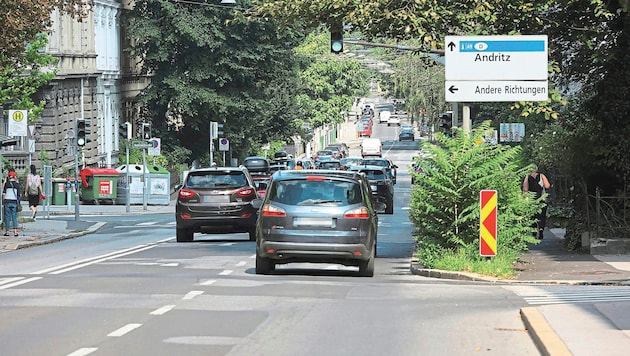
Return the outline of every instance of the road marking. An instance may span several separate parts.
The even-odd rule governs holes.
[[[223,271],[218,274],[220,275],[229,275],[234,271],[230,270],[223,270]]]
[[[231,246],[236,244],[232,242],[228,242],[230,243],[224,243],[217,245],[220,246]]]
[[[42,277],[32,277],[30,278],[19,280],[15,282],[0,286],[0,289],[7,289],[24,284],[44,278]]]
[[[156,221],[150,221],[152,222],[148,222],[138,223],[134,225],[136,226],[151,226],[156,224],[158,222]]]
[[[12,278],[7,278],[3,280],[0,284],[1,285],[17,281],[26,278],[24,277],[10,277]]]
[[[206,286],[210,285],[216,282],[216,280],[209,280],[199,283],[199,285]]]
[[[412,208],[408,207],[401,207],[400,210],[409,210]]]
[[[67,355],[68,356],[84,356],[92,353],[98,350],[98,348],[93,347],[91,348],[81,348]]]
[[[132,323],[124,326],[108,334],[107,336],[115,337],[119,337],[124,335],[128,333],[141,326],[142,326],[142,324],[136,323]]]
[[[250,259],[254,259],[256,256],[256,254],[254,254],[249,257]]]
[[[65,269],[59,270],[52,272],[49,273],[52,274],[59,274],[63,273],[84,267],[101,262],[120,257],[132,254],[153,248],[156,245],[151,245],[153,246],[149,246],[135,250],[119,254],[96,260],[91,261],[86,263],[73,266]]]
[[[190,291],[181,299],[186,300],[190,300],[198,296],[203,294],[205,292],[203,291]]]
[[[239,267],[243,266],[247,264],[247,262],[243,261],[241,261],[237,263],[236,266]]]
[[[177,305],[166,305],[164,306],[159,308],[151,312],[150,311],[150,315],[162,315],[169,311],[173,309]]]

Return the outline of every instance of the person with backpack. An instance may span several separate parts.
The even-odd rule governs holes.
[[[38,208],[39,203],[42,196],[42,190],[41,177],[37,173],[35,165],[30,165],[30,172],[27,178],[26,185],[26,195],[28,196],[29,206],[32,212],[32,217],[35,221]]]
[[[8,179],[5,181],[2,192],[3,203],[5,208],[5,217],[4,221],[5,225],[5,232],[4,236],[9,236],[9,233],[12,225],[13,227],[14,236],[18,236],[19,228],[17,215],[21,197],[20,195],[21,189],[20,184],[17,178],[16,173],[13,169],[10,169],[8,173]]]
[[[549,181],[545,175],[538,172],[538,167],[532,164],[530,172],[523,180],[522,189],[523,193],[533,192],[536,199],[540,198],[550,187]],[[543,234],[546,223],[547,205],[545,202],[542,208],[535,216],[537,222],[535,223],[536,231],[535,235],[537,239],[543,239]]]

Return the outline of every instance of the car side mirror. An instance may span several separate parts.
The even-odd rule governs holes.
[[[396,169],[399,167],[396,165],[391,166]]]
[[[174,186],[174,191],[176,192],[182,188],[183,186],[182,184],[178,184]]]

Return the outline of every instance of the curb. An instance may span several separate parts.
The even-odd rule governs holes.
[[[56,236],[48,238],[45,237],[41,239],[20,241],[20,242],[9,243],[4,246],[4,250],[14,250],[23,249],[35,246],[49,244],[86,235],[97,231],[104,227],[108,223],[102,222],[98,222],[83,230],[75,232],[71,232],[61,236]]]
[[[548,322],[536,307],[527,307],[520,310],[521,318],[528,332],[542,355],[552,356],[559,356],[572,355],[566,345],[554,330],[553,330]]]

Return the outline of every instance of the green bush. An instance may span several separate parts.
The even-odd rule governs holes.
[[[455,129],[452,138],[437,133],[436,143],[425,142],[422,147],[427,156],[417,162],[427,174],[416,175],[412,193],[409,216],[416,229],[415,233],[418,249],[417,253],[420,263],[431,269],[440,264],[440,260],[457,256],[469,262],[481,261],[479,254],[480,208],[479,209],[480,191],[488,189],[497,191],[497,255],[501,255],[501,260],[515,260],[518,255],[527,249],[527,243],[534,244],[538,242],[533,235],[533,215],[541,206],[543,198],[535,199],[529,194],[522,194],[521,187],[522,181],[528,170],[522,162],[520,148],[487,143],[484,137],[492,137],[492,130],[487,121],[468,135],[459,129]]]

